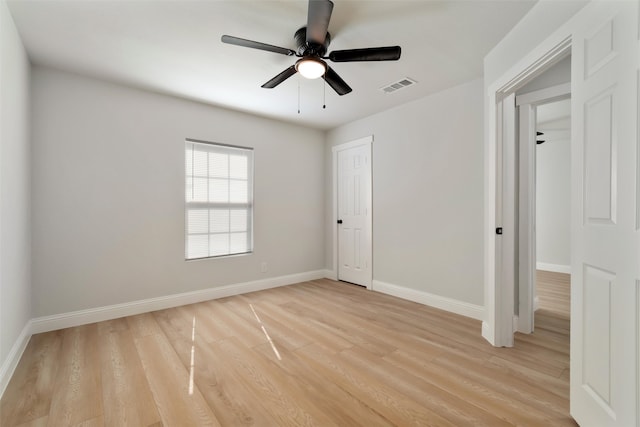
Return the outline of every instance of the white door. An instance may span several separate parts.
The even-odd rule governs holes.
[[[371,252],[371,143],[369,139],[365,144],[356,142],[337,147],[337,201],[338,257],[338,280],[370,287],[372,278]]]
[[[581,426],[640,426],[638,326],[640,274],[638,195],[638,99],[638,1],[621,1],[616,2],[593,2],[586,7],[573,35],[572,46],[572,118],[572,207],[571,371],[570,396],[571,414]]]

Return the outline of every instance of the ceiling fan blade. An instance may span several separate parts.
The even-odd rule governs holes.
[[[308,11],[307,29],[306,38],[307,43],[324,44],[333,8],[333,2],[329,0],[309,0]]]
[[[261,86],[263,88],[274,88],[296,73],[295,66],[291,66],[286,69]]]
[[[223,35],[220,40],[224,43],[245,47],[251,48],[283,54],[289,56],[295,55],[295,51],[285,48],[267,44],[255,41],[249,40],[227,35]]]
[[[398,60],[401,55],[401,46],[389,46],[387,47],[380,47],[357,49],[353,49],[332,51],[329,55],[329,59],[334,62],[345,62],[368,61],[385,61]]]
[[[326,82],[341,96],[350,93],[352,89],[331,67],[327,66],[327,69],[323,77]]]

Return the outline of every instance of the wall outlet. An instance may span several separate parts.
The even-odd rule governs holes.
[[[264,273],[268,271],[268,266],[267,262],[262,262],[261,265],[261,272],[263,272]]]

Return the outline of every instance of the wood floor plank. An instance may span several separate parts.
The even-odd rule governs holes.
[[[272,362],[273,369],[283,370],[291,377],[303,379],[304,389],[300,391],[308,396],[306,400],[310,401],[322,411],[331,415],[332,422],[339,426],[355,426],[359,425],[370,426],[392,426],[392,424],[372,408],[368,406],[333,382],[327,381],[321,373],[314,370],[301,359],[295,352],[284,349],[277,355],[269,345],[265,344],[253,349]],[[335,402],[342,402],[337,406]]]
[[[219,319],[227,325],[230,329],[232,337],[241,341],[243,345],[250,348],[267,342],[267,338],[262,330],[258,321],[253,316],[248,304],[227,304],[227,299],[223,299],[214,304],[210,304],[212,310],[215,314],[215,318]]]
[[[154,334],[134,340],[152,393],[162,420],[163,424],[168,426],[181,425],[206,426],[217,426],[221,425],[205,401],[198,389],[190,383],[190,373],[182,364],[165,336]]]
[[[129,425],[146,426],[151,425],[160,421],[160,416],[157,409],[139,358],[132,334],[128,329],[116,328],[109,328],[100,341],[100,354],[104,409],[104,425],[116,427]]]
[[[205,326],[202,322],[203,316],[192,318],[181,316],[177,317],[170,317],[163,314],[176,311],[165,311],[156,314],[157,321],[186,369],[190,369],[190,374],[193,378],[194,385],[200,391],[207,403],[222,425],[235,426],[266,426],[271,425],[272,417],[264,408],[262,404],[246,396],[251,396],[250,391],[239,381],[235,370],[223,356],[216,349],[214,344],[220,340],[208,342],[197,333]],[[196,307],[205,304],[195,304],[187,309],[187,313],[197,313]]]
[[[486,364],[482,370],[475,362],[470,362],[464,358],[456,355],[448,355],[448,357],[436,358],[434,362],[439,368],[453,371],[458,370],[464,371],[467,376],[470,380],[491,388],[502,394],[511,396],[513,400],[527,405],[530,411],[554,411],[560,414],[565,413],[561,405],[558,405],[557,396],[547,390],[535,386],[523,380],[519,377],[515,377],[496,369],[492,369]],[[556,402],[550,405],[549,402]]]
[[[255,399],[251,391],[252,387],[238,380],[239,376],[236,368],[231,366],[223,353],[216,351],[215,344],[198,343],[195,348],[196,354],[196,359],[194,376],[196,385],[203,395],[205,399],[222,424],[226,426],[274,426],[274,420],[270,413],[265,408],[264,403]]]
[[[354,344],[331,331],[324,323],[295,310],[290,310],[285,306],[290,302],[288,301],[280,305],[275,305],[270,302],[265,302],[261,304],[261,308],[269,310],[270,315],[277,317],[282,323],[290,325],[294,329],[309,339],[312,343],[319,343],[326,347],[337,349],[342,349],[351,347]]]
[[[252,311],[255,320],[269,337],[279,342],[279,344],[291,350],[300,348],[313,342],[308,336],[289,325],[287,319],[280,315],[282,311],[279,307],[268,304],[261,301],[253,302],[240,298],[240,300],[246,301]]]
[[[98,329],[96,324],[65,329],[60,356],[61,364],[57,372],[48,421],[50,425],[76,425],[103,415],[101,378],[100,369],[100,355],[98,345]]]
[[[509,361],[498,357],[492,357],[489,361],[485,362],[484,366],[490,369],[497,368],[512,377],[517,377],[529,383],[553,393],[558,397],[556,404],[566,409],[565,403],[568,402],[569,390],[568,378],[562,380],[538,371],[534,368],[525,366],[521,363]]]
[[[391,355],[385,357],[385,359],[399,368],[403,369],[442,389],[452,391],[459,397],[500,418],[500,422],[510,425],[540,425],[546,422],[545,417],[527,412],[523,412],[521,406],[509,396],[504,395],[493,388],[484,385],[466,376],[463,371],[453,372],[444,370],[438,365],[422,360],[419,356],[402,351],[398,351]]]
[[[129,330],[129,326],[126,318],[118,318],[97,323],[97,329],[99,334],[102,335]]]
[[[321,309],[316,305],[302,301],[284,304],[283,307],[298,313],[304,313],[305,316],[313,318],[320,323],[333,334],[341,337],[350,343],[361,346],[373,353],[381,356],[393,352],[396,348],[380,337],[373,334],[367,327],[367,322],[359,318],[357,322],[349,323],[349,319],[345,319],[346,315],[345,313],[333,307],[325,307]]]
[[[44,427],[48,426],[48,416],[43,416],[45,417],[38,418],[19,425],[16,427]],[[5,424],[0,424],[0,425],[4,425]]]
[[[424,380],[414,372],[410,372],[374,355],[358,347],[340,352],[339,357],[351,369],[357,366],[371,377],[385,384],[402,395],[405,399],[413,402],[448,420],[456,425],[493,426],[506,426],[510,424],[462,398],[457,396],[457,389],[445,389]]]
[[[152,313],[145,313],[140,315],[130,316],[126,318],[127,323],[132,333],[135,338],[139,338],[151,335],[163,334],[157,323]]]
[[[279,371],[269,370],[267,365],[262,359],[258,358],[238,340],[234,338],[220,341],[214,344],[215,348],[227,356],[227,360],[233,365],[240,380],[249,386],[257,401],[265,402],[265,407],[272,415],[277,426],[315,426],[332,425],[327,415],[319,411],[297,395],[290,393],[296,390],[292,380]]]
[[[1,427],[32,426],[180,426],[203,425],[244,426],[466,426],[543,425],[576,426],[569,414],[569,275],[540,273],[540,309],[535,312],[536,331],[530,335],[516,334],[514,348],[493,348],[480,335],[481,322],[359,287],[324,279],[190,305],[33,336],[0,403]]]
[[[87,420],[83,421],[75,426],[76,427],[100,427],[105,425],[104,422],[104,418],[100,416],[101,417],[97,417]]]
[[[54,331],[47,333],[34,335],[29,342],[22,359],[18,365],[11,381],[2,399],[0,409],[0,425],[14,425],[26,423],[49,415],[56,375],[59,367],[57,362],[62,345],[63,331]]]
[[[455,424],[404,396],[384,383],[356,370],[349,369],[346,364],[328,350],[316,345],[311,345],[297,351],[297,354],[301,355],[308,364],[328,378],[369,406],[373,407],[385,418],[395,425],[410,425],[421,426],[425,425],[454,426]]]

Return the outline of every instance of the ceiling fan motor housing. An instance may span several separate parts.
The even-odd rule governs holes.
[[[315,43],[307,43],[307,27],[302,27],[295,32],[294,38],[296,43],[297,49],[297,54],[301,56],[319,56],[321,57],[325,55],[329,46],[331,41],[331,36],[327,31],[326,35],[325,40],[323,44]]]

